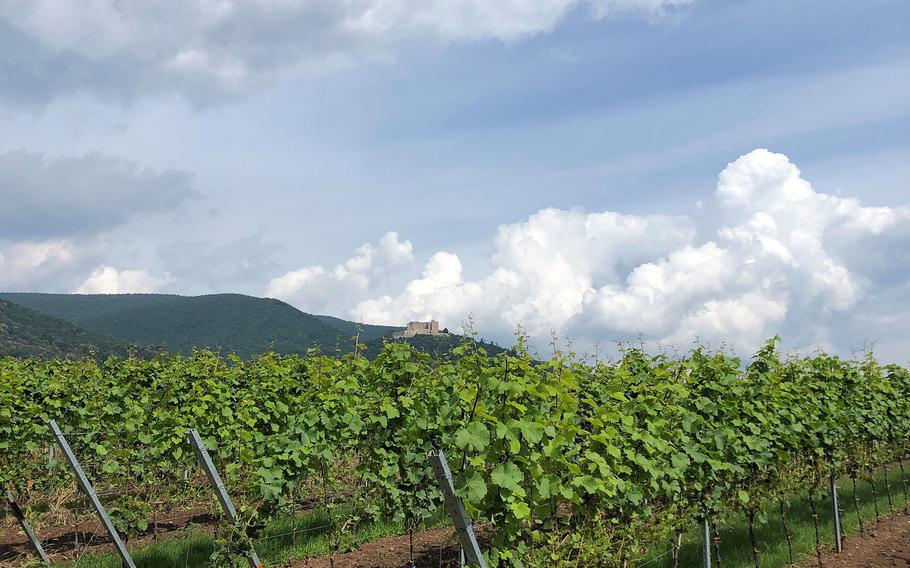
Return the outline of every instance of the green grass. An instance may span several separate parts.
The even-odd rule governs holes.
[[[274,566],[294,560],[327,555],[331,553],[330,518],[324,511],[312,511],[295,518],[287,517],[270,522],[256,542],[256,550],[265,565]],[[137,568],[188,568],[210,566],[210,558],[214,550],[213,528],[197,525],[190,525],[181,536],[167,535],[150,545],[135,548],[128,546]],[[364,524],[352,535],[350,545],[356,547],[363,543],[389,536],[405,534],[405,530],[401,523],[385,521]],[[76,568],[121,568],[120,558],[108,550],[88,553],[78,560],[58,565]],[[438,514],[427,523],[427,527],[443,526],[447,522],[443,514]],[[245,560],[238,557],[236,566],[245,566]]]
[[[884,483],[884,473],[879,470],[875,477],[877,500],[873,495],[871,484],[863,480],[857,480],[857,491],[854,495],[851,479],[838,480],[838,494],[843,530],[849,539],[859,535],[859,522],[854,504],[854,496],[859,497],[859,515],[868,531],[875,528],[875,502],[883,519],[889,515],[889,505]],[[756,519],[755,530],[760,566],[771,568],[789,565],[788,548],[780,517],[779,504],[775,503],[764,508],[763,519]],[[785,502],[785,517],[792,539],[793,556],[796,562],[815,554],[816,542],[811,510],[807,493],[802,491]],[[748,521],[743,514],[724,518],[719,524],[720,548],[723,568],[754,568],[748,531]],[[818,527],[822,554],[834,548],[834,523],[830,497],[827,488],[815,495],[815,503],[818,514]],[[679,567],[702,567],[702,559],[700,533],[697,526],[684,536],[684,544],[680,551]],[[668,541],[653,547],[651,558],[639,564],[648,568],[667,568],[672,566],[671,555],[665,553],[672,547]],[[896,468],[888,473],[891,484],[893,509],[902,511],[906,505],[898,471]],[[910,468],[907,481],[910,486]]]

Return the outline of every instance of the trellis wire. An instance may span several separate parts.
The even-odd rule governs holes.
[[[878,502],[878,494],[876,482],[876,466],[867,468],[871,473],[869,484],[872,488],[873,500],[875,506],[876,522],[880,521],[881,513]],[[860,500],[857,492],[855,471],[851,471],[851,478],[853,485],[853,492],[854,506],[861,533],[865,535],[865,528],[858,504]],[[323,526],[299,529],[262,538],[262,540],[268,540],[331,528],[328,524]],[[784,504],[781,500],[780,505],[781,522],[787,542],[789,558],[792,562],[792,535],[787,527],[784,509]],[[890,512],[894,513],[894,505],[888,468],[887,464],[881,466],[883,471],[885,487],[887,495]],[[813,510],[813,516],[816,532],[816,551],[818,556],[820,547],[817,519],[818,517],[813,494],[809,493],[810,506]],[[905,499],[905,510],[910,502],[908,497],[906,479],[903,464],[903,457],[898,462],[901,474],[901,486]],[[298,434],[293,432],[281,432],[273,434],[260,434],[259,437],[266,439],[288,438]],[[749,522],[750,538],[753,544],[753,559],[757,554],[757,548],[754,543],[753,522],[750,517]],[[88,468],[97,467],[103,465],[105,461],[94,461],[83,464]],[[104,492],[97,493],[98,496],[112,495],[119,494],[115,486],[111,486],[109,494]],[[718,543],[719,539],[715,526],[715,536],[713,540],[718,554],[718,564],[720,560]],[[215,449],[234,449],[228,445],[216,446]],[[834,499],[832,503],[836,515],[840,512]],[[673,552],[672,548],[657,557],[661,558]],[[91,544],[91,538],[82,551],[81,557]],[[75,443],[90,444],[89,440],[79,440]],[[102,435],[97,432],[83,432],[87,434]],[[651,559],[644,565],[648,565],[657,559]],[[836,535],[841,535],[840,531],[836,530]],[[832,488],[835,479],[832,475]],[[74,435],[79,432],[69,432]]]
[[[54,420],[50,420],[48,424],[66,458],[76,475],[79,486],[88,497],[91,503],[112,539],[116,549],[122,560],[123,564],[129,568],[136,568],[130,555],[109,518],[105,509],[95,493],[92,485],[81,468],[77,458],[73,453],[64,435],[59,430],[58,426]]]
[[[695,542],[699,538],[695,537],[691,537],[681,542],[682,543],[678,545],[674,543],[671,548],[657,556],[652,558],[645,562],[637,565],[637,568],[644,568],[654,563],[670,554],[675,550],[680,548],[685,545]]]
[[[93,528],[90,534],[90,538],[85,542],[84,548],[81,552],[76,549],[76,558],[75,563],[77,567],[82,560],[85,554],[89,552],[91,545],[98,531],[101,527],[101,523],[99,521]]]
[[[332,528],[332,525],[322,525],[320,526],[307,528],[305,529],[297,529],[279,534],[266,536],[257,538],[261,541],[272,540],[287,536],[302,534],[319,530]]]
[[[219,501],[229,522],[237,525],[238,519],[236,510],[230,497],[218,472],[212,462],[205,445],[202,440],[199,434],[196,430],[189,430],[186,434],[186,438],[194,450],[201,465],[214,488]],[[251,547],[246,553],[250,568],[259,568],[261,563],[255,549]]]

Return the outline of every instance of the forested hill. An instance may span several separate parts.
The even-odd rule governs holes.
[[[106,357],[110,355],[126,356],[129,350],[128,346],[111,338],[85,330],[65,320],[54,318],[9,302],[0,300],[0,356],[51,358],[65,358]]]
[[[303,353],[316,346],[326,352],[349,351],[353,349],[351,328],[355,325],[331,325],[333,318],[324,319],[302,312],[282,301],[235,294],[222,294],[192,297],[172,295],[146,294],[84,295],[23,293],[19,294],[0,294],[0,298],[50,316],[66,320],[89,331],[109,336],[126,343],[158,346],[171,352],[188,353],[197,347],[232,352],[245,357],[269,351],[281,353]],[[365,332],[375,337],[391,332],[391,328],[364,326]]]
[[[244,358],[270,351],[284,354],[305,353],[315,346],[328,355],[353,352],[355,335],[367,346],[365,354],[372,357],[398,327],[361,324],[333,317],[307,314],[282,301],[235,294],[222,294],[191,297],[159,294],[123,294],[101,295],[17,293],[0,293],[0,299],[55,319],[45,319],[40,334],[30,333],[16,338],[19,352],[38,337],[67,343],[80,330],[87,342],[96,341],[96,351],[118,352],[113,346],[132,345],[153,346],[157,349],[186,354],[197,348],[208,348],[226,353],[235,353]],[[451,349],[460,340],[456,335],[434,338],[415,338],[408,341],[420,349],[438,355]],[[47,348],[36,345],[33,350],[44,353],[49,352]],[[0,355],[13,353],[0,350]]]

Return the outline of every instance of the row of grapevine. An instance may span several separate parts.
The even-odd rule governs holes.
[[[235,499],[259,519],[279,515],[312,496],[342,495],[355,505],[335,510],[338,534],[368,518],[397,518],[411,530],[440,509],[440,495],[425,455],[438,447],[447,450],[467,511],[485,527],[492,540],[488,553],[492,566],[611,566],[641,556],[645,544],[694,524],[696,519],[735,509],[751,517],[764,505],[800,489],[821,487],[831,473],[867,476],[870,466],[904,459],[910,435],[910,372],[904,367],[880,364],[870,355],[855,361],[827,355],[781,357],[773,339],[747,364],[729,353],[699,348],[680,358],[627,349],[619,360],[590,362],[557,352],[545,362],[532,356],[521,342],[511,351],[491,356],[468,341],[447,360],[434,360],[402,344],[388,344],[377,358],[264,355],[248,362],[200,350],[191,356],[74,361],[0,359],[0,482],[14,484],[19,492],[49,495],[72,482],[66,468],[49,466],[47,419],[55,419],[80,442],[77,452],[106,486],[123,490],[113,498],[116,520],[125,531],[142,531],[150,503],[165,500],[176,508],[199,496],[186,485],[183,472],[196,469],[183,437],[188,428],[199,430],[217,460]]]

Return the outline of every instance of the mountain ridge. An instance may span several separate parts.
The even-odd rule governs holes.
[[[0,300],[0,356],[51,358],[79,358],[92,357],[105,358],[111,355],[126,356],[132,351],[145,355],[151,353],[150,348],[134,348],[113,338],[85,330],[65,320],[49,316],[8,301]]]
[[[90,352],[85,343],[93,341],[103,347],[93,351],[114,354],[124,354],[130,345],[142,346],[143,352],[165,351],[187,354],[197,348],[206,348],[247,358],[267,352],[304,354],[314,349],[326,354],[353,353],[355,338],[367,347],[361,351],[368,356],[375,356],[394,331],[404,329],[396,326],[360,324],[332,316],[308,314],[280,300],[236,294],[213,294],[198,296],[166,294],[50,294],[49,293],[0,293],[0,299],[50,319],[19,313],[18,317],[37,324],[37,330],[29,330],[27,324],[16,327],[23,336],[17,340],[7,337],[10,352],[32,352],[53,354],[53,342],[45,345],[39,338],[52,339],[52,328],[59,327],[60,356]],[[420,336],[406,341],[419,349],[440,357],[462,340],[458,335]],[[31,351],[24,347],[30,340],[37,343]],[[0,355],[9,354],[0,343]]]
[[[304,353],[313,348],[320,348],[327,353],[348,347],[353,351],[353,341],[344,335],[348,329],[299,310],[280,300],[235,294],[215,294],[196,296],[145,294],[122,294],[100,295],[19,293],[4,293],[0,298],[46,315],[67,321],[86,330],[132,344],[154,345],[168,351],[186,354],[199,347],[235,353],[243,358],[269,351],[284,353]],[[385,335],[385,328],[365,326],[374,337]]]

